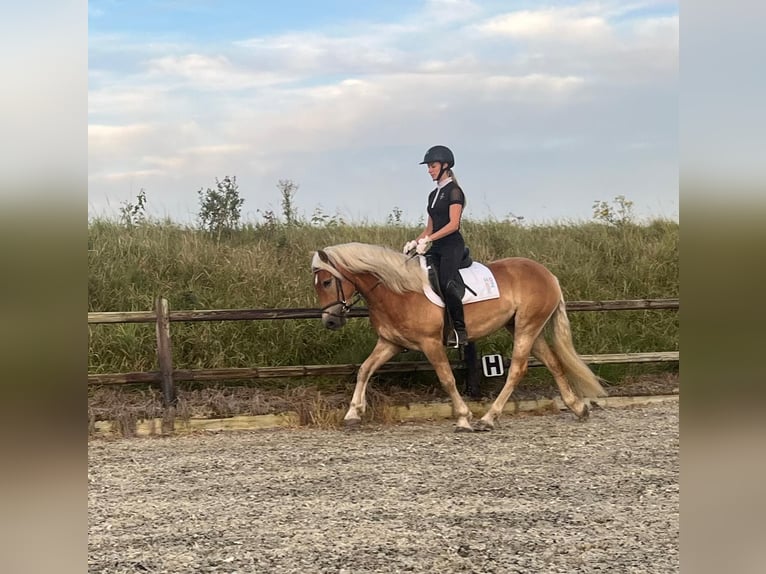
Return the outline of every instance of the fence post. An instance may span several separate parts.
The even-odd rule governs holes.
[[[174,432],[175,413],[177,401],[176,391],[173,379],[172,348],[171,349],[169,303],[164,297],[159,296],[156,300],[155,310],[156,314],[156,329],[158,360],[160,370],[164,409],[162,423],[162,434]]]

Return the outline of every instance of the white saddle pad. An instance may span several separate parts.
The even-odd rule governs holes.
[[[492,299],[499,298],[499,290],[495,279],[489,268],[482,264],[474,261],[470,267],[459,270],[464,282],[467,287],[462,300],[463,304],[467,304]],[[443,301],[428,283],[424,289],[424,293],[431,302],[441,307],[445,306]],[[426,258],[423,256],[418,256],[421,268],[427,273]],[[474,291],[476,295],[469,290],[468,287]]]

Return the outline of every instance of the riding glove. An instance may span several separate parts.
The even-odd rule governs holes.
[[[417,245],[417,241],[415,240],[411,240],[406,243],[405,244],[403,248],[403,252],[405,255],[409,254],[414,250],[416,249]]]
[[[418,240],[416,250],[417,254],[423,255],[431,248],[431,242],[430,237],[426,236]]]

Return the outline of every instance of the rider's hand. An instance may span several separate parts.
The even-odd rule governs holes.
[[[417,245],[417,241],[415,240],[411,240],[406,243],[405,244],[403,248],[403,252],[405,255],[409,254],[414,250],[416,249]]]
[[[418,255],[423,255],[430,249],[431,245],[431,241],[429,237],[425,236],[417,241],[416,251]]]

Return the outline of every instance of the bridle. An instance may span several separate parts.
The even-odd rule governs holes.
[[[336,300],[326,305],[320,309],[323,313],[326,312],[332,316],[341,318],[346,315],[351,309],[355,305],[364,297],[359,287],[355,282],[345,275],[337,268],[333,262],[328,259],[326,263],[332,267],[341,277],[353,285],[354,289],[351,300],[347,301],[343,288],[342,280],[333,273],[331,274],[336,286]],[[340,313],[326,311],[327,310],[340,304]],[[370,289],[370,293],[383,282],[380,280]],[[314,269],[315,279],[317,273],[322,269]]]
[[[344,279],[353,285],[354,289],[353,296],[349,302],[344,293],[342,281],[333,273],[331,274],[336,287],[336,295],[337,299],[321,308],[322,313],[327,312],[332,316],[341,318],[348,313],[348,311],[362,299],[361,293],[358,287],[352,280],[347,277],[330,261],[326,262]],[[340,312],[328,312],[327,310],[340,304]],[[316,269],[314,271],[315,279],[317,273],[322,269]]]
[[[362,296],[357,286],[345,276],[342,277],[350,282],[354,287],[353,295],[350,301],[347,301],[343,288],[342,281],[334,275],[332,276],[336,286],[337,299],[321,308],[322,313],[327,312],[331,315],[337,317],[341,317],[347,314],[349,310],[361,300]],[[327,309],[340,305],[340,312],[328,312]]]

